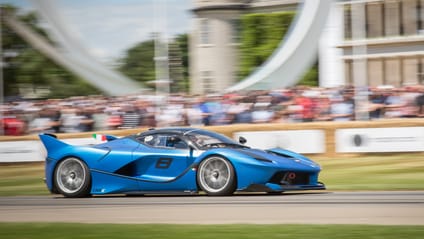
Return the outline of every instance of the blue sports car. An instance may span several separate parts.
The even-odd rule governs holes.
[[[237,142],[223,135],[202,129],[188,128],[165,128],[161,129],[152,129],[141,133],[120,138],[112,136],[106,136],[107,142],[89,146],[72,146],[57,139],[55,135],[49,134],[38,135],[47,150],[45,173],[47,187],[53,193],[62,194],[66,197],[84,197],[92,195],[115,194],[188,192],[193,193],[203,191],[209,195],[230,195],[237,191],[250,191],[276,193],[292,190],[310,190],[325,189],[325,185],[317,181],[321,167],[311,160],[299,154],[279,148],[265,150],[253,149],[244,145],[246,140],[242,137]]]

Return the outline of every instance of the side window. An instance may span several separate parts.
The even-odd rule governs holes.
[[[200,22],[200,44],[209,44],[210,42],[210,28],[208,19],[201,19]]]
[[[150,135],[138,138],[138,140],[142,142],[144,144],[148,145],[152,147],[165,148],[171,148],[184,149],[188,148],[188,145],[182,140],[177,136],[169,134],[157,134],[153,135]]]
[[[147,135],[149,136],[137,137],[137,139],[138,141],[146,145],[150,146],[154,146],[155,138],[155,136],[153,135]]]
[[[138,137],[137,140],[146,145],[153,147],[160,147],[161,145],[163,146],[166,144],[163,142],[163,138],[161,135],[157,134],[155,135],[149,135],[141,137]]]
[[[188,145],[182,140],[177,136],[169,136],[167,139],[167,147],[170,147],[178,149],[188,149]]]

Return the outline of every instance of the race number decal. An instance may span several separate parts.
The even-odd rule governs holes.
[[[158,159],[158,160],[156,164],[156,168],[165,169],[169,168],[172,162],[172,158],[162,158]]]

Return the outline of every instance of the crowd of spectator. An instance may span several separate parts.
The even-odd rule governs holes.
[[[389,86],[362,89],[356,95],[353,87],[325,88],[301,87],[268,91],[253,91],[244,93],[214,94],[203,96],[172,95],[166,96],[131,95],[122,97],[91,96],[62,99],[30,100],[6,102],[0,106],[1,114],[0,126],[4,135],[18,135],[33,134],[42,132],[53,133],[63,133],[97,131],[113,129],[124,129],[142,127],[188,126],[218,125],[242,123],[277,123],[327,121],[353,121],[360,111],[367,120],[386,118],[424,117],[424,86],[419,85],[396,88]]]

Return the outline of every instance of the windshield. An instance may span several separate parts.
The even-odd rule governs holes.
[[[229,138],[223,135],[217,133],[199,130],[195,130],[184,133],[186,134],[184,135],[193,142],[197,147],[202,148],[207,148],[207,147],[220,145],[225,146],[231,145],[243,147],[243,146]]]

